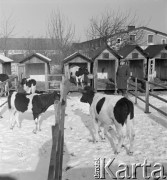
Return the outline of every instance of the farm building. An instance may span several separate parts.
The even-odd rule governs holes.
[[[64,59],[63,63],[64,67],[64,71],[65,75],[69,80],[70,78],[70,68],[74,66],[85,67],[88,69],[89,73],[91,73],[92,65],[93,61],[88,57],[80,52],[76,52],[72,54]],[[72,89],[71,87],[71,90],[76,90],[75,86],[73,86],[71,84]]]
[[[37,81],[45,81],[45,75],[49,74],[50,72],[50,67],[49,63],[51,62],[51,59],[39,53],[35,53],[26,57],[22,60],[20,61],[19,70],[19,77],[29,77],[33,78]]]
[[[127,60],[130,68],[131,74],[131,76],[140,78],[141,79],[145,78],[147,73],[147,57],[145,53],[141,47],[137,45],[127,45],[125,46],[118,51],[118,52],[122,57],[122,58]]]
[[[145,49],[145,53],[147,53],[149,58],[150,70],[149,74],[153,76],[152,78],[156,78],[163,81],[165,80],[166,82],[167,78],[167,44],[160,44],[158,45],[151,45],[147,48]]]
[[[4,73],[10,75],[11,75],[11,63],[13,60],[3,55],[0,55],[0,73]]]
[[[119,63],[118,63],[121,58],[121,56],[115,51],[108,46],[106,45],[102,46],[99,49],[95,50],[93,54],[92,53],[92,58],[94,62],[93,68],[94,80],[94,86],[96,90],[115,90],[116,74],[116,73],[118,66]]]
[[[17,75],[18,77],[19,71],[18,73],[18,68],[20,64],[20,62],[23,58],[24,60],[25,55],[23,54],[16,54],[8,56],[13,60],[11,63],[11,74],[13,75]]]

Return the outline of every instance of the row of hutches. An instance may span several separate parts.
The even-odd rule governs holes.
[[[138,45],[129,45],[125,46],[117,52],[106,45],[106,46],[101,47],[93,52],[88,56],[79,51],[65,58],[63,62],[64,66],[64,72],[66,77],[70,80],[70,75],[69,70],[72,65],[76,65],[81,67],[86,66],[93,78],[92,83],[97,90],[108,90],[115,89],[116,73],[117,67],[118,69],[120,59],[126,59],[129,65],[132,76],[137,77],[141,79],[149,78],[150,79],[159,79],[159,81],[167,81],[167,45],[162,44],[160,45],[152,45],[144,50]],[[18,75],[19,79],[26,77],[30,77],[42,82],[46,81],[46,75],[51,73],[51,59],[43,55],[38,53],[34,53],[26,57],[23,57],[18,61],[10,59],[1,55],[0,58],[0,73],[5,73],[9,75]]]
[[[69,70],[72,65],[85,66],[89,69],[88,70],[93,77],[93,84],[95,89],[100,90],[115,90],[116,75],[117,67],[118,69],[120,59],[126,59],[128,64],[130,68],[131,75],[140,79],[144,79],[155,80],[159,83],[165,83],[167,80],[167,45],[163,44],[159,45],[152,45],[144,50],[138,45],[127,45],[118,51],[117,52],[106,45],[106,46],[101,47],[93,52],[88,56],[81,53],[83,52],[77,52],[71,55],[64,59],[64,67],[65,75],[70,79]]]
[[[46,89],[46,75],[50,74],[52,70],[51,67],[51,59],[39,53],[34,53],[25,57],[23,55],[9,58],[2,55],[0,55],[0,73],[4,73],[10,75],[8,76],[17,75],[18,77],[19,82],[22,78],[27,77],[34,78],[34,79],[39,82],[37,83],[38,87],[36,87],[40,90],[44,90],[45,87]]]

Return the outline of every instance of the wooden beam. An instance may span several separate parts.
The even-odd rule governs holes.
[[[46,62],[45,64],[45,90],[46,92],[49,87],[48,86],[48,67]]]

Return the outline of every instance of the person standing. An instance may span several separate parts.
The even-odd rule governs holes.
[[[117,85],[118,93],[121,92],[123,96],[126,96],[127,94],[127,81],[130,76],[130,69],[128,65],[127,66],[126,61],[125,59],[121,59],[120,61],[120,65],[118,67],[116,75],[116,81]]]

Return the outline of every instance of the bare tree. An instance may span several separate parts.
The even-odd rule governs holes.
[[[34,52],[33,49],[34,51],[33,46],[33,36],[29,36],[29,37],[25,39],[24,48],[26,51],[26,55],[30,54]]]
[[[8,16],[8,17],[3,19],[1,23],[0,30],[0,45],[3,52],[5,56],[8,56],[9,47],[8,46],[8,39],[12,37],[13,37],[15,28],[15,26],[12,22],[12,15]]]
[[[59,52],[62,56],[62,58],[64,58],[71,53],[71,47],[73,40],[75,32],[75,30],[74,26],[70,23],[69,23],[68,19],[66,19],[64,15],[61,14],[59,10],[55,11],[52,11],[48,24],[48,34],[49,36],[52,40],[56,52],[59,51]]]
[[[103,43],[107,43],[108,40],[110,44],[110,46],[112,46],[117,42],[115,42],[117,38],[121,35],[121,39],[126,43],[130,43],[127,29],[128,26],[133,26],[134,24],[138,26],[139,26],[139,22],[140,23],[136,15],[132,15],[130,12],[130,11],[123,13],[118,10],[117,12],[112,11],[110,10],[106,10],[104,14],[103,12],[99,17],[92,17],[90,20],[90,24],[86,32],[87,37],[89,40],[92,39],[100,38],[101,39]],[[136,37],[135,42],[139,41],[143,36],[143,31],[139,30],[135,32]],[[121,33],[124,32],[126,33]],[[127,30],[127,34],[126,32]]]

